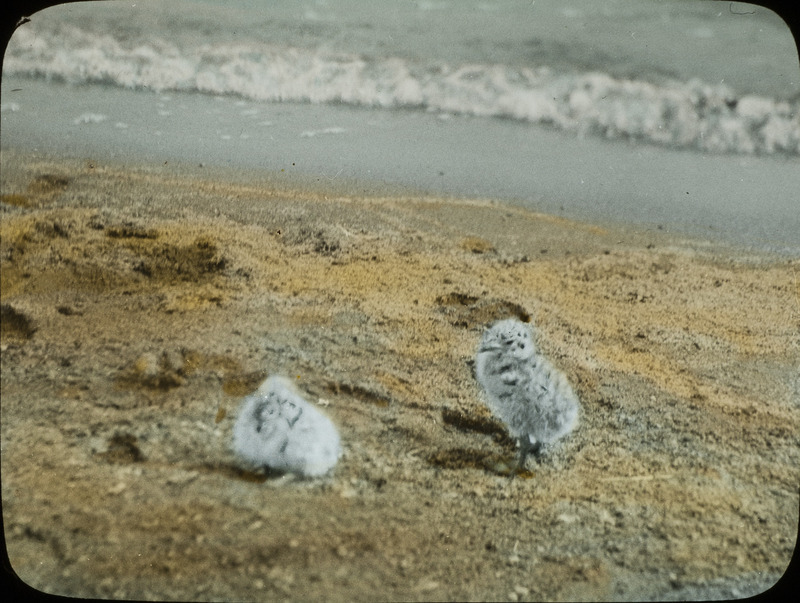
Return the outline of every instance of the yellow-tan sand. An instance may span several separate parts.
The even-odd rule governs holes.
[[[369,197],[282,181],[164,166],[125,168],[96,161],[55,160],[3,151],[1,237],[3,510],[9,556],[15,572],[36,588],[71,596],[151,599],[300,600],[626,599],[710,593],[720,583],[740,590],[773,583],[788,565],[797,534],[800,392],[800,262],[647,230],[584,224],[487,201],[435,198],[406,194]],[[480,332],[490,321],[512,315],[534,322],[539,345],[571,381],[583,405],[577,431],[512,480],[503,473],[514,444],[484,406],[471,369]],[[345,453],[331,477],[304,482],[247,470],[230,451],[231,428],[239,400],[275,371],[290,376],[340,427]]]

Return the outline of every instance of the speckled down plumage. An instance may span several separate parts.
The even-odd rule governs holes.
[[[265,381],[256,392],[243,400],[240,412],[233,429],[233,449],[242,458],[253,465],[278,471],[289,472],[306,477],[317,477],[325,474],[335,466],[341,453],[339,433],[331,420],[304,399],[289,379],[281,376],[272,376]]]
[[[530,325],[515,319],[506,319],[493,324],[484,332],[478,350],[476,361],[476,376],[484,391],[487,404],[494,414],[505,423],[511,435],[519,439],[522,451],[522,462],[529,449],[538,450],[541,445],[558,440],[574,429],[578,418],[579,402],[565,376],[536,350]]]

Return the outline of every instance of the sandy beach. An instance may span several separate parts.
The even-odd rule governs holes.
[[[0,236],[2,308],[2,496],[8,555],[16,573],[36,589],[68,596],[174,600],[603,600],[737,597],[761,592],[779,580],[791,558],[798,530],[800,261],[647,230],[580,223],[487,201],[393,193],[380,195],[228,171],[155,164],[127,167],[98,160],[60,160],[3,150]],[[515,452],[513,442],[485,406],[473,374],[475,348],[486,324],[509,315],[533,322],[540,347],[567,376],[583,404],[578,429],[511,480],[503,470]],[[229,450],[239,400],[270,374],[285,374],[338,425],[345,453],[329,477],[305,480],[250,471]]]

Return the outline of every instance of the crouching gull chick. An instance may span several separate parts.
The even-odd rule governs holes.
[[[305,477],[316,477],[324,475],[336,465],[341,453],[339,433],[331,420],[302,397],[290,379],[280,376],[270,376],[255,392],[242,400],[241,409],[233,429],[233,450],[246,461],[258,467],[266,467],[272,470],[292,473]]]

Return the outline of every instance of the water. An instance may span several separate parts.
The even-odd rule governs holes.
[[[583,135],[639,140],[655,144],[717,152],[800,154],[800,80],[785,75],[795,53],[790,34],[778,17],[760,8],[752,15],[738,14],[733,4],[670,2],[383,2],[328,0],[313,2],[177,2],[120,4],[110,7],[78,4],[46,10],[15,34],[5,60],[4,73],[78,83],[93,83],[161,92],[180,91],[219,95],[229,94],[256,101],[334,103],[392,109],[410,108],[447,114],[498,117],[546,125]],[[737,48],[738,60],[731,60],[730,48]]]
[[[3,65],[2,144],[68,154],[99,152],[119,158],[160,158],[273,170],[288,169],[319,179],[347,178],[401,184],[433,192],[499,198],[567,216],[663,225],[706,236],[721,236],[776,250],[800,250],[800,227],[794,209],[800,184],[800,70],[792,36],[779,17],[762,8],[738,3],[698,2],[393,1],[171,2],[74,3],[42,11],[14,34]]]

